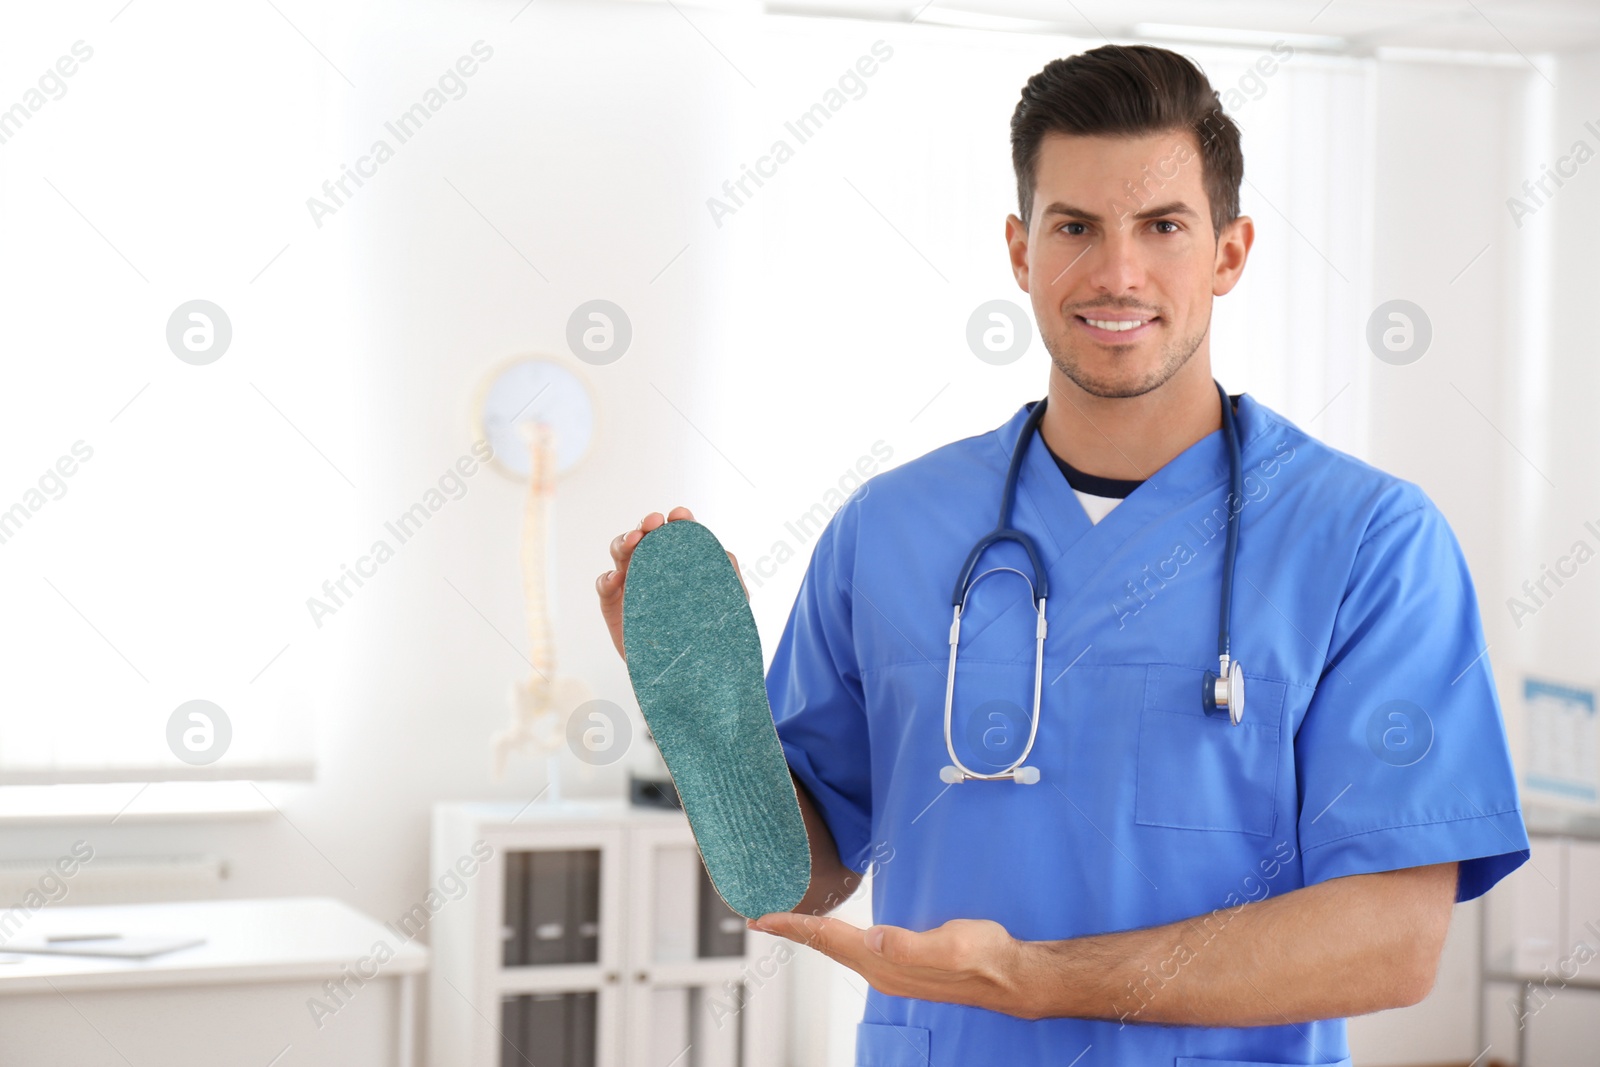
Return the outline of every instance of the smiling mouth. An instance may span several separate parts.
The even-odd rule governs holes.
[[[1127,332],[1156,320],[1156,316],[1137,319],[1105,319],[1089,317],[1078,315],[1076,318],[1096,328],[1113,332]]]

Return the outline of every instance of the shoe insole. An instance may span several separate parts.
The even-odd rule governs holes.
[[[759,635],[743,589],[723,546],[705,526],[691,520],[673,520],[647,532],[636,545],[626,575],[623,608],[624,648],[633,690],[673,780],[714,888],[733,911],[747,918],[795,908],[811,880],[809,844],[794,785],[777,735],[766,691]]]

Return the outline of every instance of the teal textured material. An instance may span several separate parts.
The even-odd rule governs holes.
[[[811,880],[809,844],[795,789],[777,734],[767,697],[759,636],[743,589],[723,546],[705,526],[691,520],[673,520],[646,533],[636,545],[627,571],[623,605],[623,636],[628,670],[636,698],[669,770],[716,892],[736,913],[748,918],[795,908]]]

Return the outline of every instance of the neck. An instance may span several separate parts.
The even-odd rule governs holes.
[[[1056,369],[1052,368],[1046,409],[1038,430],[1052,451],[1078,470],[1101,477],[1143,481],[1185,450],[1223,425],[1220,404],[1207,359],[1192,359],[1160,388],[1137,397],[1107,398],[1087,393]]]

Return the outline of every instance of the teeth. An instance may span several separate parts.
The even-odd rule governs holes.
[[[1111,331],[1125,331],[1139,327],[1149,320],[1128,321],[1108,320],[1095,320],[1086,318],[1085,321],[1098,328]]]

